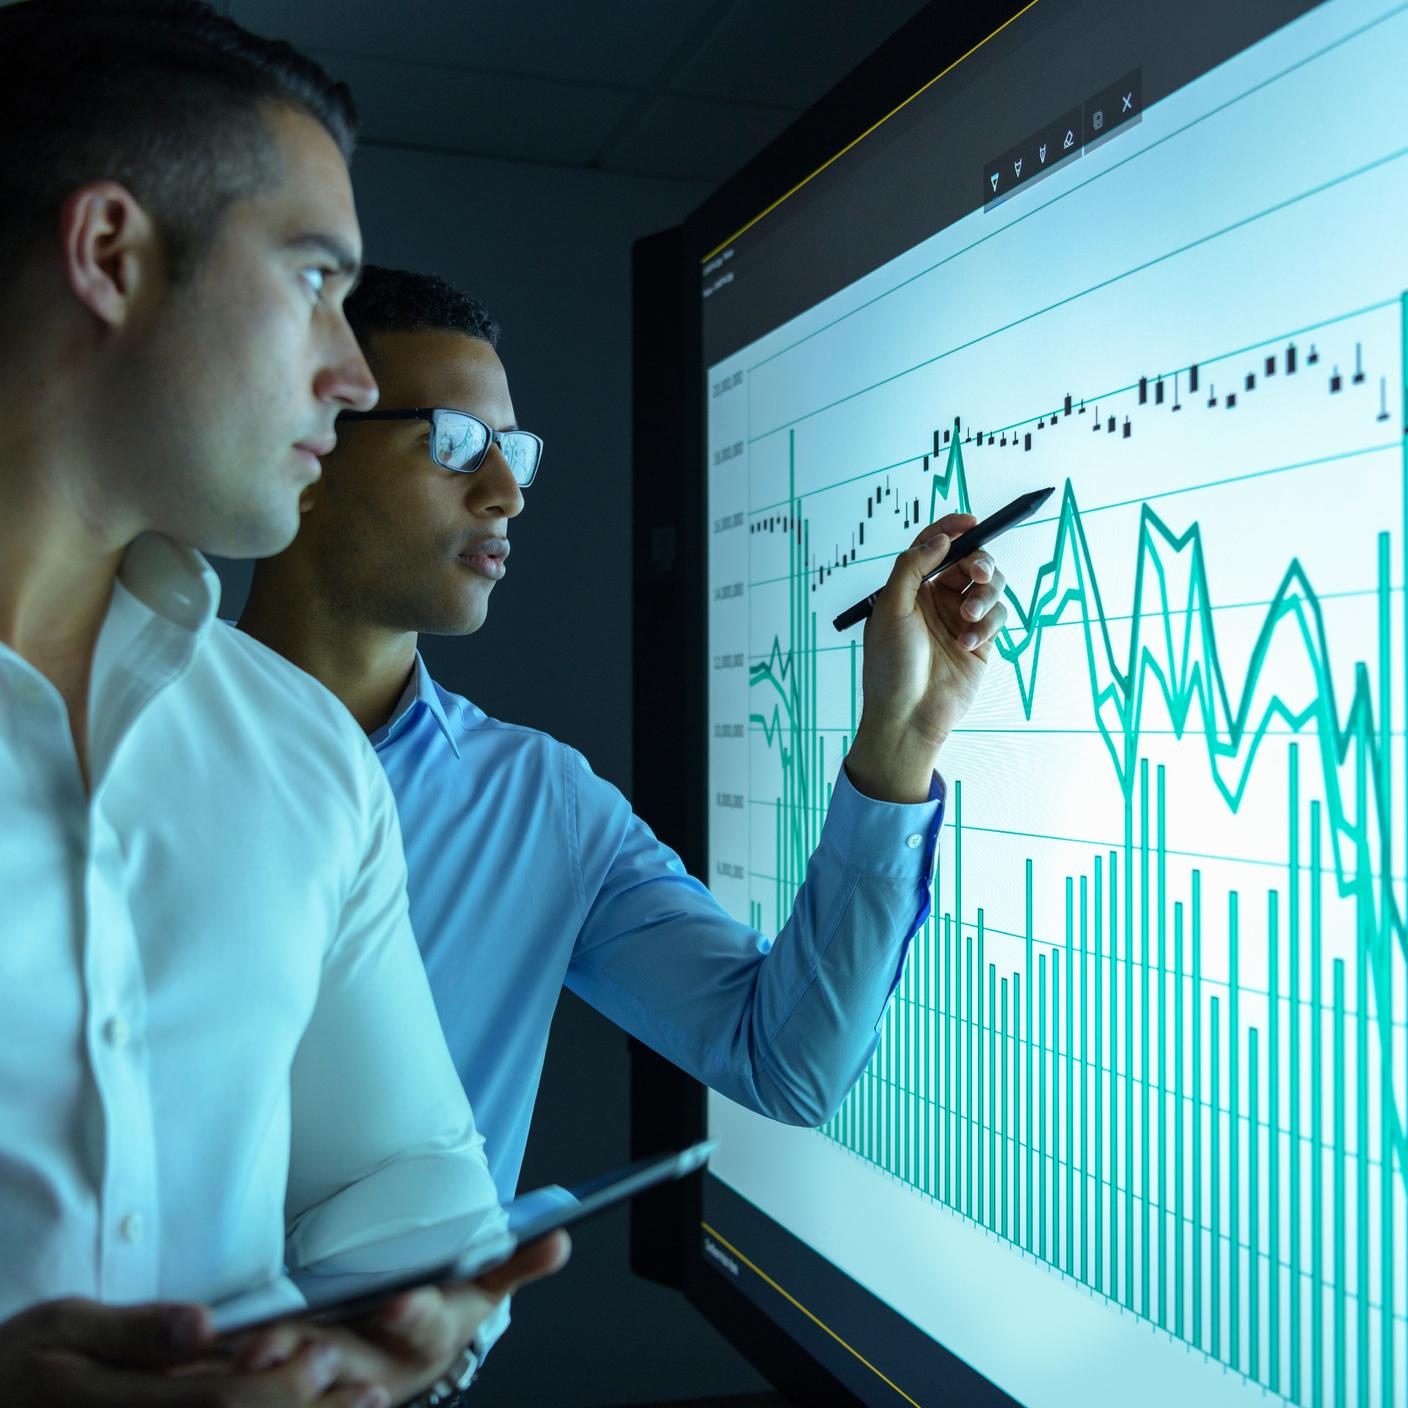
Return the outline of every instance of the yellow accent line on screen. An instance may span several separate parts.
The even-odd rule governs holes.
[[[900,1388],[882,1372],[820,1319],[706,1222],[701,1222],[703,1230],[808,1318],[914,1408],[923,1408],[918,1402]]]
[[[878,128],[931,87],[1017,19],[1034,7],[1038,0],[1029,0],[1025,5],[991,33],[949,64],[920,88],[875,122],[782,195],[701,258],[701,265],[714,257],[800,190],[814,178],[847,153]]]

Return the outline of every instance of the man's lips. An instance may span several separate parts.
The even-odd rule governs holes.
[[[321,474],[320,459],[330,453],[336,444],[336,436],[329,436],[316,440],[296,443],[293,448],[314,469],[315,473]]]
[[[458,554],[458,559],[483,576],[496,581],[502,578],[506,571],[506,559],[510,551],[510,545],[505,538],[484,538],[470,544]]]

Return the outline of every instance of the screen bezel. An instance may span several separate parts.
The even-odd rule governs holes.
[[[633,773],[636,810],[681,856],[692,875],[706,875],[708,799],[705,654],[707,589],[704,360],[701,318],[701,270],[708,254],[879,123],[901,103],[1027,8],[1026,0],[986,0],[960,10],[931,2],[692,213],[681,226],[636,243],[633,272],[633,648]],[[636,1274],[679,1290],[774,1386],[802,1403],[859,1404],[857,1398],[800,1343],[706,1262],[702,1248],[703,1174],[636,1199],[631,1211],[631,1263]],[[706,1089],[638,1041],[631,1040],[631,1157],[638,1158],[707,1137]],[[964,1361],[942,1351],[969,1393],[985,1384]],[[664,716],[677,720],[678,728],[662,730],[655,721]]]

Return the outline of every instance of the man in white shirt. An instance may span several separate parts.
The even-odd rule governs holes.
[[[408,921],[397,814],[381,770],[355,723],[320,686],[257,643],[216,622],[217,582],[195,548],[241,557],[276,552],[295,534],[299,492],[317,477],[338,411],[374,405],[377,388],[341,312],[361,254],[347,167],[353,120],[348,94],[290,49],[261,41],[187,0],[33,1],[0,10],[0,512],[0,1400],[7,1404],[323,1404],[375,1408],[460,1382],[471,1342],[509,1289],[562,1263],[565,1238],[536,1247],[478,1285],[406,1296],[354,1332],[304,1330],[259,1338],[235,1359],[212,1357],[209,1305],[258,1294],[261,1306],[298,1307],[297,1281],[375,1266],[375,1240],[446,1222],[468,1239],[503,1225],[473,1119],[445,1048]]]

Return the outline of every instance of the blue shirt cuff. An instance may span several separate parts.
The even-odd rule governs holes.
[[[843,763],[836,778],[818,849],[826,849],[860,872],[926,880],[932,869],[938,833],[943,822],[946,794],[944,780],[934,772],[928,802],[907,804],[877,800],[860,793],[849,780]]]

